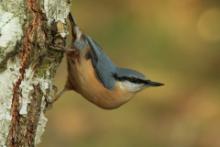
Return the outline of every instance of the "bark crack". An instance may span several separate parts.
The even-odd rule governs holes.
[[[21,116],[19,113],[19,109],[20,105],[19,102],[19,98],[22,97],[20,87],[21,83],[24,79],[25,73],[25,71],[28,67],[29,63],[29,59],[32,51],[33,45],[32,46],[35,34],[36,35],[38,28],[42,27],[43,19],[43,14],[41,10],[39,5],[38,0],[26,0],[27,7],[31,14],[32,18],[31,22],[27,25],[26,31],[25,31],[22,43],[21,51],[19,55],[20,59],[20,67],[19,71],[20,75],[17,80],[13,86],[13,94],[12,99],[11,112],[12,118],[9,132],[7,142],[8,147],[13,147],[20,146],[22,135],[21,127],[20,122]],[[34,137],[28,135],[30,137],[26,137],[30,139]],[[28,130],[30,130],[30,126],[28,126]]]
[[[25,136],[25,140],[27,140],[26,143],[27,141],[27,146],[30,147],[34,147],[35,143],[35,137],[37,128],[37,124],[38,124],[41,111],[41,106],[40,108],[42,100],[41,98],[43,95],[42,91],[41,90],[39,85],[36,86],[34,86],[34,93],[32,95],[33,98],[32,98],[29,108],[31,109],[28,112],[28,114],[27,119],[28,117],[27,124],[27,131]]]

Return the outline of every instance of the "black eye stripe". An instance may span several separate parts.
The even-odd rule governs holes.
[[[135,77],[119,77],[115,74],[113,75],[117,80],[122,81],[129,81],[133,83],[142,84],[147,84],[150,82],[147,80],[139,79]]]

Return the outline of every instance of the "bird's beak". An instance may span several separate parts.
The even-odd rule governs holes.
[[[147,85],[150,86],[156,87],[165,85],[162,83],[152,81],[148,81]]]

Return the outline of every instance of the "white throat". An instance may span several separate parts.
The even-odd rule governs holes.
[[[133,83],[129,81],[121,81],[120,84],[121,89],[128,90],[126,91],[133,92],[137,92],[143,89],[144,85],[144,84]]]

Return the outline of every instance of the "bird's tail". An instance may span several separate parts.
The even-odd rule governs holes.
[[[75,40],[81,36],[82,32],[80,31],[75,19],[71,13],[69,13],[68,18],[70,22],[71,26],[71,32],[73,36],[74,40]]]
[[[74,17],[73,17],[71,13],[69,13],[68,18],[70,21],[72,27],[77,26],[77,24]]]

